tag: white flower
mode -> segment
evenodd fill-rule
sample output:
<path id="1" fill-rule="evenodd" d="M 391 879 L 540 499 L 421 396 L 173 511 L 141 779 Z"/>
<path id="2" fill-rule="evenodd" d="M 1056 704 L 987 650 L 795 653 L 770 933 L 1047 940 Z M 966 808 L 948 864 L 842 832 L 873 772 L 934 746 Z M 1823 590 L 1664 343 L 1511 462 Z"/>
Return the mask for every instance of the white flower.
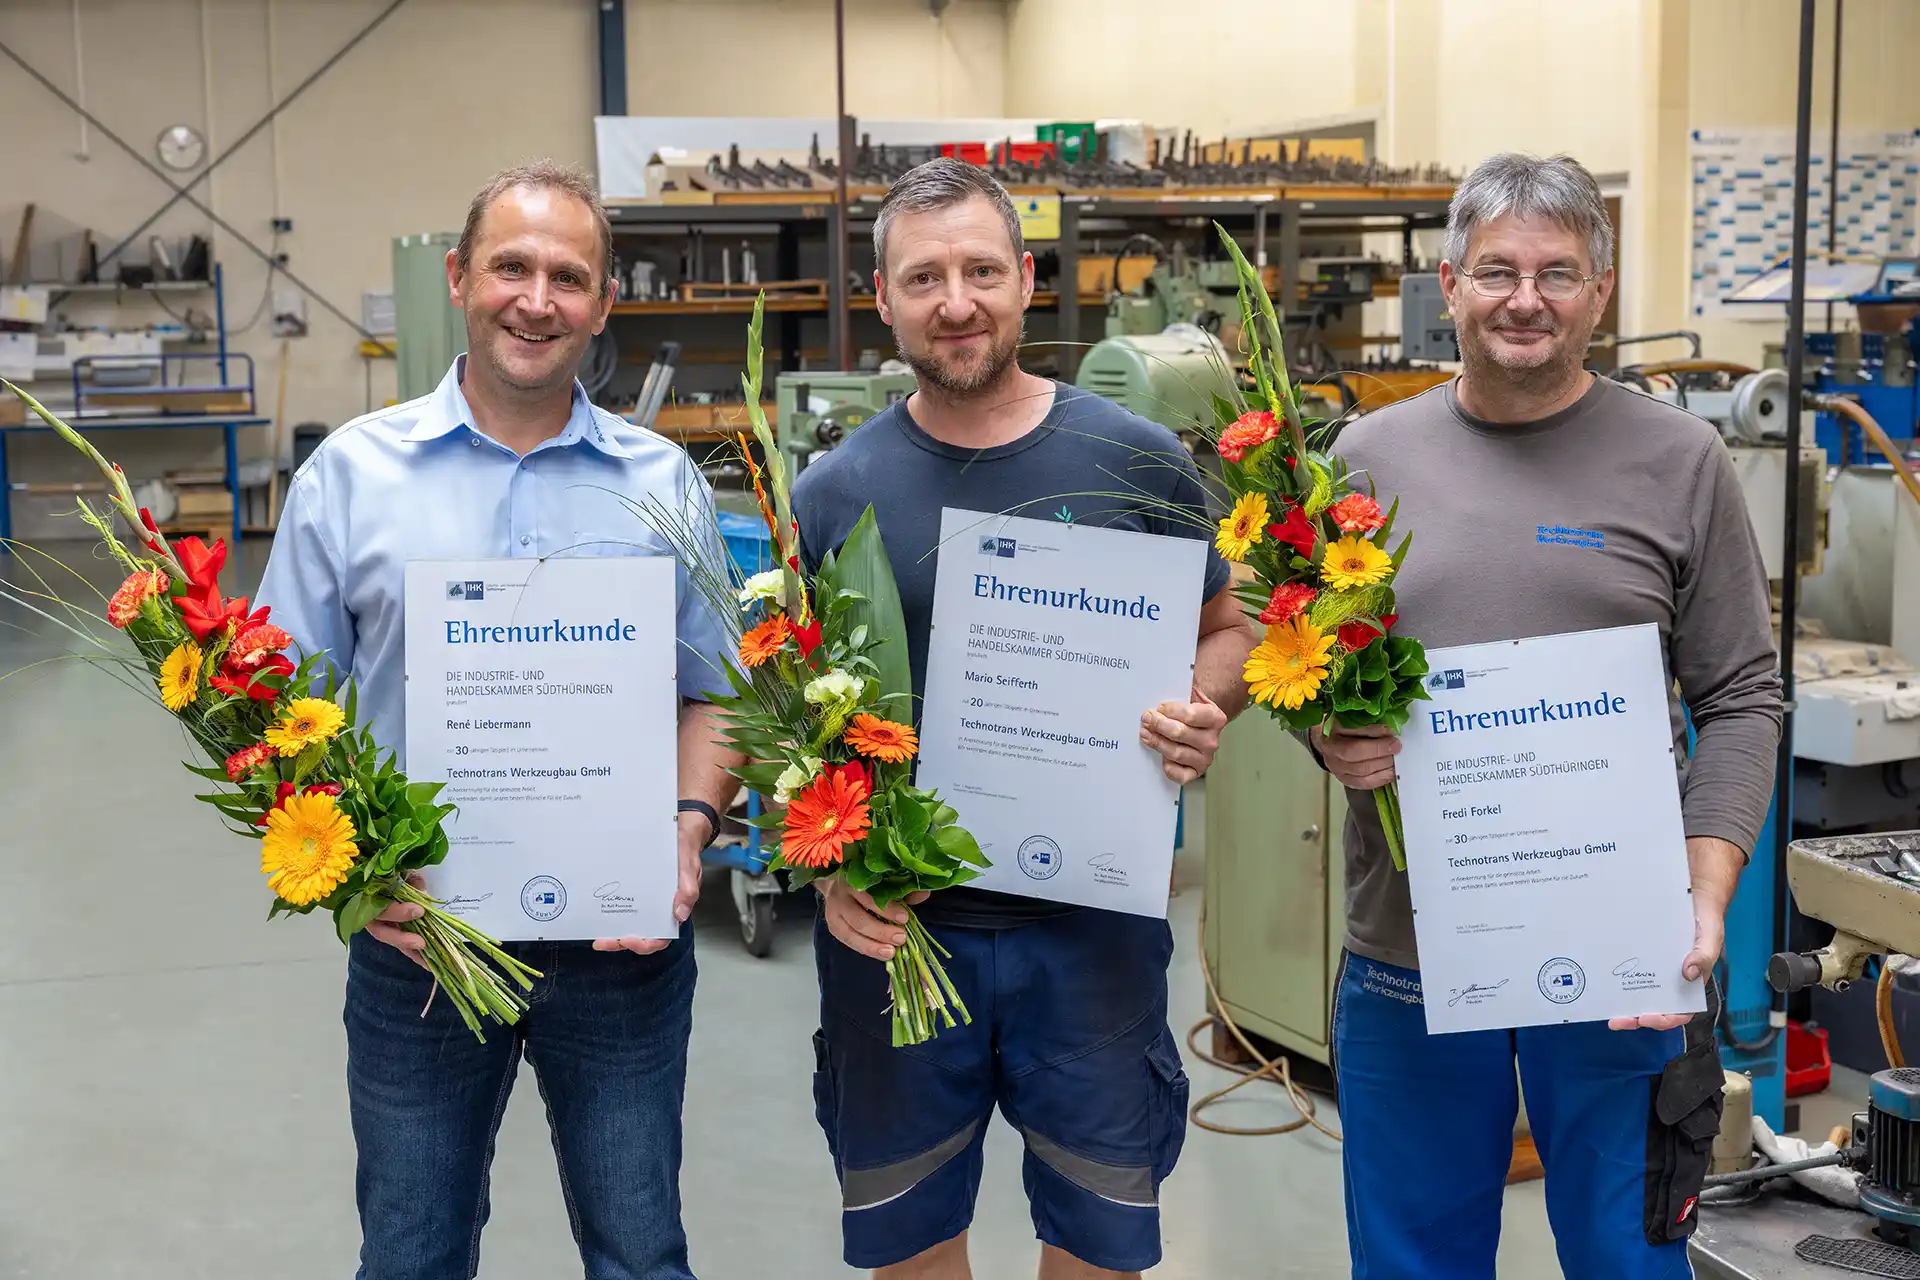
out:
<path id="1" fill-rule="evenodd" d="M 773 799 L 775 805 L 786 805 L 790 803 L 793 795 L 813 781 L 822 767 L 821 758 L 806 756 L 799 765 L 790 764 L 777 779 Z"/>
<path id="2" fill-rule="evenodd" d="M 774 569 L 752 575 L 738 592 L 738 597 L 743 609 L 751 608 L 754 603 L 765 600 L 784 608 L 786 603 L 785 580 L 784 570 Z"/>
<path id="3" fill-rule="evenodd" d="M 811 681 L 803 688 L 803 696 L 806 701 L 827 708 L 833 706 L 850 707 L 858 702 L 863 686 L 863 681 L 841 669 L 836 669 Z"/>

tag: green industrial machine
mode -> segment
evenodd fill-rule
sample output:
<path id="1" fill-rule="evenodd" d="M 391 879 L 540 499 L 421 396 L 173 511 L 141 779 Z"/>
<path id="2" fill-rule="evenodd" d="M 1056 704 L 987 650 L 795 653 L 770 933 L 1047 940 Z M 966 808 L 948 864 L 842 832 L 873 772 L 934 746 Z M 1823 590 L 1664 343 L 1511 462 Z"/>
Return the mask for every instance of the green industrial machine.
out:
<path id="1" fill-rule="evenodd" d="M 1332 994 L 1344 937 L 1344 865 L 1341 839 L 1347 811 L 1345 793 L 1283 726 L 1258 708 L 1251 708 L 1223 730 L 1220 748 L 1205 782 L 1206 909 L 1205 954 L 1214 975 L 1219 1006 L 1244 1031 L 1278 1044 L 1286 1053 L 1326 1066 L 1330 1063 Z M 1216 1046 L 1226 1049 L 1224 1030 L 1216 1032 Z"/>
<path id="2" fill-rule="evenodd" d="M 450 303 L 445 257 L 458 243 L 457 233 L 433 233 L 396 237 L 393 242 L 393 291 L 395 312 L 398 398 L 404 402 L 429 394 L 438 386 L 456 357 L 467 349 L 464 314 Z"/>
<path id="3" fill-rule="evenodd" d="M 1110 294 L 1105 326 L 1106 337 L 1159 334 L 1172 324 L 1193 324 L 1217 332 L 1221 319 L 1239 316 L 1238 278 L 1232 261 L 1193 261 L 1176 252 L 1171 258 L 1160 261 L 1135 291 Z"/>
<path id="4" fill-rule="evenodd" d="M 1232 374 L 1224 349 L 1216 338 L 1191 324 L 1181 324 L 1159 333 L 1107 337 L 1089 349 L 1080 362 L 1075 384 L 1179 433 L 1198 421 L 1211 420 L 1213 394 L 1230 395 Z"/>
<path id="5" fill-rule="evenodd" d="M 776 375 L 776 438 L 780 449 L 788 458 L 795 474 L 803 469 L 813 454 L 833 448 L 851 431 L 893 403 L 906 398 L 918 387 L 913 373 L 819 372 L 795 372 Z"/>

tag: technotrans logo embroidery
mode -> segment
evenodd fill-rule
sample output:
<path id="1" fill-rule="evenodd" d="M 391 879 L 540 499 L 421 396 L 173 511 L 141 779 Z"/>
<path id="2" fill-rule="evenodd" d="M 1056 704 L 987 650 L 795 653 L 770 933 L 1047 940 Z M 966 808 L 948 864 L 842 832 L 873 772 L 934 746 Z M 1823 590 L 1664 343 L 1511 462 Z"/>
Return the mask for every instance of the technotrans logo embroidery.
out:
<path id="1" fill-rule="evenodd" d="M 1565 545 L 1605 551 L 1606 537 L 1604 531 L 1569 527 L 1565 526 L 1540 524 L 1536 526 L 1536 543 L 1542 545 Z"/>
<path id="2" fill-rule="evenodd" d="M 979 554 L 1006 558 L 1015 558 L 1017 550 L 1016 539 L 992 536 L 981 536 L 979 540 Z"/>
<path id="3" fill-rule="evenodd" d="M 484 601 L 485 585 L 483 581 L 448 581 L 446 585 L 446 597 L 451 601 Z"/>

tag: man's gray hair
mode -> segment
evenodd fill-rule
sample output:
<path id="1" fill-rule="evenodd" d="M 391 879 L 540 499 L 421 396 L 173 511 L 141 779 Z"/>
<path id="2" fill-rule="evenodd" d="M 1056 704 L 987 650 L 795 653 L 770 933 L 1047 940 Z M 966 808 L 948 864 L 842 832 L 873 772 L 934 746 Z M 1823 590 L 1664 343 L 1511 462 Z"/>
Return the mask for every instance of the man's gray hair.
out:
<path id="1" fill-rule="evenodd" d="M 1017 264 L 1025 250 L 1018 212 L 1006 188 L 985 169 L 952 157 L 937 157 L 909 170 L 891 185 L 876 215 L 872 233 L 877 268 L 884 276 L 886 268 L 885 239 L 893 218 L 902 212 L 919 213 L 951 207 L 976 196 L 985 198 L 1000 216 L 1008 232 Z"/>
<path id="2" fill-rule="evenodd" d="M 596 296 L 609 287 L 613 256 L 612 233 L 609 218 L 594 182 L 582 168 L 548 159 L 540 159 L 502 170 L 477 192 L 470 204 L 463 230 L 456 247 L 457 261 L 463 274 L 468 270 L 483 218 L 491 205 L 509 191 L 519 188 L 558 191 L 585 205 L 593 217 L 601 251 L 601 260 L 597 267 Z"/>
<path id="3" fill-rule="evenodd" d="M 1507 214 L 1554 221 L 1586 240 L 1593 271 L 1602 273 L 1613 266 L 1614 234 L 1598 184 L 1588 169 L 1566 154 L 1545 159 L 1522 153 L 1500 153 L 1478 164 L 1456 189 L 1450 204 L 1443 256 L 1458 269 L 1464 269 L 1473 234 L 1482 226 Z"/>

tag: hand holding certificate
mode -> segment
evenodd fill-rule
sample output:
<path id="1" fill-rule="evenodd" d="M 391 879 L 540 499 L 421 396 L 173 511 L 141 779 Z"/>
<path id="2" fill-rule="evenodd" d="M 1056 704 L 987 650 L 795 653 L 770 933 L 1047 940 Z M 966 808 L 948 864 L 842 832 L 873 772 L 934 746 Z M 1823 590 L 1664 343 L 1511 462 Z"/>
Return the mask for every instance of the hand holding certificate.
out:
<path id="1" fill-rule="evenodd" d="M 1441 1032 L 1634 1017 L 1652 1010 L 1686 1013 L 1705 1009 L 1704 985 L 1680 969 L 1694 938 L 1694 916 L 1658 630 L 1649 625 L 1436 650 L 1429 686 L 1435 702 L 1407 725 L 1398 762 L 1428 1030 Z"/>

